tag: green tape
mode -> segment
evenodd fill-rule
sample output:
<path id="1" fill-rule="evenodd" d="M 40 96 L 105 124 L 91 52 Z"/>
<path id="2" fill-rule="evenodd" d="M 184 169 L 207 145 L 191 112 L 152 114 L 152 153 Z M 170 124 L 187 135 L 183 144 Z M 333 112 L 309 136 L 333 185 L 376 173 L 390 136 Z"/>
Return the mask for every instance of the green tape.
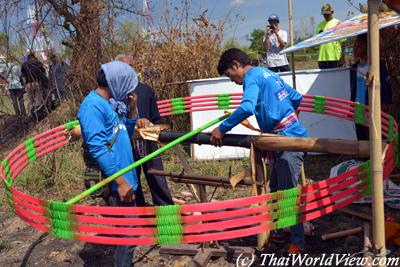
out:
<path id="1" fill-rule="evenodd" d="M 52 229 L 52 234 L 56 237 L 63 239 L 70 240 L 74 238 L 74 236 L 72 232 L 73 231 L 58 229 Z"/>
<path id="2" fill-rule="evenodd" d="M 28 139 L 24 142 L 26 148 L 26 152 L 28 156 L 29 162 L 31 163 L 35 160 L 37 159 L 36 151 L 35 147 L 34 142 L 35 141 L 33 137 Z"/>
<path id="3" fill-rule="evenodd" d="M 227 97 L 231 98 L 231 95 L 228 93 L 220 93 L 222 94 L 218 94 L 217 97 L 217 98 L 221 97 L 222 98 L 227 98 Z"/>
<path id="4" fill-rule="evenodd" d="M 297 207 L 298 205 L 298 197 L 292 197 L 294 198 L 289 198 L 283 199 L 279 201 L 278 200 L 278 205 L 280 209 L 284 209 L 292 207 Z"/>
<path id="5" fill-rule="evenodd" d="M 298 207 L 296 206 L 290 206 L 292 207 L 282 208 L 278 209 L 277 212 L 276 219 L 280 220 L 285 218 L 288 217 L 296 216 L 297 218 L 298 212 Z"/>
<path id="6" fill-rule="evenodd" d="M 155 211 L 158 216 L 167 215 L 175 215 L 179 214 L 180 216 L 180 210 L 181 206 L 179 205 L 165 205 L 163 206 L 157 206 Z"/>
<path id="7" fill-rule="evenodd" d="M 13 210 L 14 210 L 14 204 L 12 196 L 11 187 L 11 185 L 7 180 L 3 179 L 3 181 L 6 191 L 7 195 L 7 199 L 9 203 L 10 208 Z"/>
<path id="8" fill-rule="evenodd" d="M 158 235 L 182 235 L 183 231 L 183 227 L 181 224 L 178 224 L 174 225 L 157 225 L 157 231 Z"/>
<path id="9" fill-rule="evenodd" d="M 185 113 L 185 110 L 183 109 L 181 110 L 174 111 L 170 112 L 174 115 L 177 115 Z"/>
<path id="10" fill-rule="evenodd" d="M 364 125 L 365 123 L 365 119 L 364 115 L 365 109 L 365 105 L 359 104 L 361 103 L 356 102 L 354 113 L 354 118 L 356 123 L 359 124 Z"/>
<path id="11" fill-rule="evenodd" d="M 172 106 L 185 106 L 185 102 L 183 98 L 174 98 L 173 100 L 172 98 L 170 102 Z"/>
<path id="12" fill-rule="evenodd" d="M 180 244 L 182 241 L 182 236 L 180 235 L 174 235 L 176 236 L 170 235 L 158 235 L 157 238 L 157 243 L 162 245 L 175 244 Z"/>
<path id="13" fill-rule="evenodd" d="M 157 234 L 157 240 L 159 244 L 177 244 L 181 243 L 183 233 L 183 229 L 180 211 L 180 205 L 168 205 L 166 206 L 161 206 L 155 207 L 156 214 Z"/>
<path id="14" fill-rule="evenodd" d="M 156 215 L 156 220 L 157 226 L 160 225 L 181 225 L 180 205 L 166 205 L 164 206 L 159 206 L 155 207 Z"/>
<path id="15" fill-rule="evenodd" d="M 171 112 L 173 115 L 177 115 L 185 113 L 185 102 L 183 98 L 174 98 L 176 99 L 171 99 L 170 104 L 172 105 L 171 108 Z"/>
<path id="16" fill-rule="evenodd" d="M 183 105 L 175 105 L 171 107 L 171 109 L 172 111 L 183 110 L 185 109 L 185 106 Z"/>
<path id="17" fill-rule="evenodd" d="M 314 111 L 315 113 L 324 114 L 325 110 L 325 97 L 321 96 L 314 96 Z"/>
<path id="18" fill-rule="evenodd" d="M 292 187 L 294 188 L 283 190 L 284 199 L 285 198 L 294 198 L 299 196 L 300 192 L 300 187 Z"/>
<path id="19" fill-rule="evenodd" d="M 65 124 L 66 129 L 70 130 L 70 129 L 74 128 L 74 127 L 79 125 L 79 120 L 76 120 L 68 122 Z"/>
<path id="20" fill-rule="evenodd" d="M 51 233 L 56 237 L 69 240 L 72 239 L 74 235 L 72 229 L 71 212 L 70 214 L 71 206 L 63 202 L 55 201 L 49 201 L 48 216 L 50 221 Z"/>
<path id="21" fill-rule="evenodd" d="M 8 164 L 8 160 L 7 158 L 3 160 L 2 164 L 4 168 L 3 169 L 4 173 L 6 174 L 6 178 L 9 184 L 12 185 L 13 183 L 12 174 L 11 176 L 10 169 Z"/>
<path id="22" fill-rule="evenodd" d="M 230 109 L 231 100 L 231 96 L 228 94 L 219 94 L 217 97 L 217 103 L 218 109 Z"/>
<path id="23" fill-rule="evenodd" d="M 292 216 L 286 217 L 281 219 L 276 222 L 276 229 L 280 229 L 290 227 L 295 225 L 299 223 L 297 215 L 296 216 Z"/>

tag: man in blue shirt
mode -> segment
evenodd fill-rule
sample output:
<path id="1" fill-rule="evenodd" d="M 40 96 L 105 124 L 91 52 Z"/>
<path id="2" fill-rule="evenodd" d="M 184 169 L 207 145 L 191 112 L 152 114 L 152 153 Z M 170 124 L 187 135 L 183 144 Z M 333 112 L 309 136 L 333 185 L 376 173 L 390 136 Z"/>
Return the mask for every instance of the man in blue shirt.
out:
<path id="1" fill-rule="evenodd" d="M 243 85 L 243 95 L 241 104 L 228 118 L 212 131 L 211 143 L 216 146 L 222 146 L 224 134 L 250 116 L 254 114 L 262 132 L 273 133 L 290 137 L 307 137 L 307 131 L 297 118 L 296 111 L 300 104 L 302 97 L 303 96 L 283 81 L 278 75 L 267 69 L 262 67 L 254 67 L 250 64 L 250 60 L 244 52 L 236 48 L 232 48 L 224 52 L 219 60 L 218 69 L 219 74 L 227 76 L 234 82 L 239 85 Z M 270 176 L 270 184 L 271 192 L 292 188 L 297 186 L 305 153 L 301 152 L 279 151 L 275 151 Z M 288 252 L 292 254 L 296 254 L 304 251 L 304 229 L 302 223 L 291 227 L 291 237 L 292 243 L 289 247 Z M 274 234 L 281 237 L 282 232 L 280 231 Z"/>
<path id="2" fill-rule="evenodd" d="M 130 137 L 133 133 L 137 119 L 136 96 L 133 92 L 136 88 L 138 81 L 137 76 L 133 69 L 127 64 L 119 61 L 115 61 L 102 65 L 97 77 L 98 87 L 89 93 L 83 101 L 78 112 L 78 118 L 80 122 L 83 140 L 87 147 L 91 155 L 97 162 L 104 176 L 108 177 L 133 163 L 133 153 L 130 141 Z M 137 188 L 138 180 L 134 169 L 117 178 L 110 186 L 111 192 L 106 200 L 109 206 L 135 206 L 135 199 L 134 192 Z M 114 266 L 132 266 L 133 250 L 134 246 L 117 246 L 114 256 Z"/>

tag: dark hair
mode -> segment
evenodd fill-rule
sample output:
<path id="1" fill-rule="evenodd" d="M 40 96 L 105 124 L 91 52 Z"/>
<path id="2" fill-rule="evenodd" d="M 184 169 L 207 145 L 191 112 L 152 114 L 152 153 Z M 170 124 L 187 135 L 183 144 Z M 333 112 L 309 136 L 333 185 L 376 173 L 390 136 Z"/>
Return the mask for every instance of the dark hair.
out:
<path id="1" fill-rule="evenodd" d="M 106 77 L 104 72 L 102 68 L 101 67 L 97 74 L 96 79 L 97 84 L 99 87 L 108 88 L 108 85 Z"/>
<path id="2" fill-rule="evenodd" d="M 219 74 L 223 75 L 225 71 L 231 67 L 234 60 L 238 61 L 243 67 L 251 64 L 250 60 L 247 54 L 241 50 L 236 48 L 232 48 L 223 52 L 223 53 L 220 58 L 217 69 Z"/>

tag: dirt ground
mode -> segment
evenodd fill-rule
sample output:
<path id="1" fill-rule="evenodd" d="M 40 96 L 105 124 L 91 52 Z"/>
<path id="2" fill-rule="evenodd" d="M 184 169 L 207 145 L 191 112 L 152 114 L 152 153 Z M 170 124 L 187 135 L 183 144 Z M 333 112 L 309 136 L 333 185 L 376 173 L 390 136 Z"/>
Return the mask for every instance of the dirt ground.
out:
<path id="1" fill-rule="evenodd" d="M 43 238 L 42 234 L 26 224 L 17 217 L 10 213 L 6 203 L 0 203 L 0 266 L 108 266 L 112 266 L 113 246 L 98 245 L 58 239 L 48 236 Z M 356 217 L 340 212 L 334 212 L 311 222 L 315 226 L 314 235 L 306 237 L 306 253 L 313 255 L 320 255 L 324 253 L 356 253 L 363 250 L 363 235 L 359 234 L 328 241 L 323 241 L 320 235 L 361 226 L 363 221 Z M 135 250 L 135 266 L 187 266 L 192 258 L 189 257 L 159 255 L 159 246 L 138 246 Z M 305 165 L 307 177 L 317 181 L 327 178 L 331 167 L 348 159 L 342 156 L 309 156 L 306 160 Z M 21 137 L 27 135 L 27 130 L 16 126 L 17 123 L 10 118 L 0 117 L 0 143 L 3 152 Z M 256 235 L 222 242 L 219 245 L 229 245 L 255 247 L 257 243 Z M 219 190 L 216 199 L 225 199 L 235 195 L 236 197 L 248 195 L 248 188 L 235 189 L 234 193 L 230 190 L 223 191 Z M 275 253 L 282 256 L 285 252 L 287 245 L 270 243 L 264 250 L 256 253 Z M 234 259 L 213 258 L 208 266 L 236 266 Z M 400 247 L 388 246 L 391 251 L 390 257 L 400 256 Z M 352 208 L 371 213 L 369 205 L 351 205 Z M 400 214 L 394 210 L 386 209 L 386 211 L 400 221 Z M 9 127 L 13 133 L 18 128 L 19 133 L 13 135 L 3 131 L 4 127 Z M 286 244 L 290 243 L 289 233 L 286 237 Z M 0 187 L 0 194 L 5 195 L 4 189 Z M 178 190 L 170 182 L 173 191 Z M 30 122 L 28 121 L 24 125 L 28 126 Z M 260 264 L 260 257 L 256 263 Z"/>

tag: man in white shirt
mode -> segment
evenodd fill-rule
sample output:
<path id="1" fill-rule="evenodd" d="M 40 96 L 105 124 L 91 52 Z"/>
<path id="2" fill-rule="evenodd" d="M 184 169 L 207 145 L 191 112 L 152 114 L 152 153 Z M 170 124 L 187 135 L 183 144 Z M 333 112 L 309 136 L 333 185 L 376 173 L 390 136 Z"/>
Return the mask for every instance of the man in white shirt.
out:
<path id="1" fill-rule="evenodd" d="M 268 68 L 272 71 L 277 72 L 290 71 L 289 64 L 287 59 L 286 54 L 280 54 L 280 51 L 282 51 L 287 43 L 288 35 L 286 31 L 279 29 L 279 17 L 276 15 L 271 15 L 268 19 L 269 25 L 266 26 L 266 33 L 263 40 L 263 45 L 267 50 L 267 54 L 265 62 Z"/>

